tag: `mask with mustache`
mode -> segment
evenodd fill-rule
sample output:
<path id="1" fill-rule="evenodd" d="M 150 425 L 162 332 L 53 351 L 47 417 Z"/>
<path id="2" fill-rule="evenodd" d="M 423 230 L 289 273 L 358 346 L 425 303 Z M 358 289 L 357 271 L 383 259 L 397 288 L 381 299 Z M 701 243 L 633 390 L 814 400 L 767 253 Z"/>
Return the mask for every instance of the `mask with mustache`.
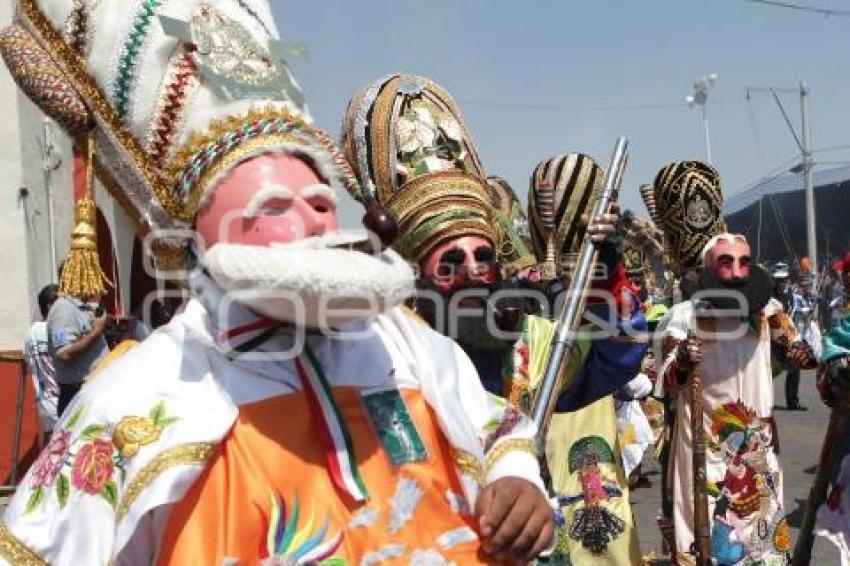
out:
<path id="1" fill-rule="evenodd" d="M 713 308 L 724 310 L 734 310 L 745 309 L 748 315 L 758 314 L 772 298 L 773 286 L 772 278 L 766 270 L 754 264 L 750 269 L 750 276 L 746 278 L 736 277 L 724 280 L 719 277 L 714 269 L 705 268 L 700 272 L 698 290 L 705 293 L 704 301 Z M 715 295 L 712 291 L 719 291 Z"/>
<path id="2" fill-rule="evenodd" d="M 465 350 L 489 352 L 501 352 L 513 347 L 520 334 L 520 328 L 523 316 L 528 310 L 528 298 L 519 295 L 495 296 L 498 291 L 520 291 L 523 287 L 516 283 L 502 280 L 491 285 L 470 287 L 466 289 L 481 290 L 481 295 L 476 295 L 467 300 L 470 304 L 452 304 L 453 294 L 441 294 L 430 279 L 420 278 L 416 282 L 417 291 L 413 303 L 414 309 L 432 328 L 456 341 Z M 501 332 L 498 337 L 488 325 L 488 312 L 492 324 Z"/>
<path id="3" fill-rule="evenodd" d="M 413 291 L 414 275 L 408 264 L 396 253 L 389 249 L 379 254 L 374 255 L 333 247 L 359 239 L 359 235 L 331 234 L 302 239 L 290 243 L 259 246 L 219 242 L 205 252 L 199 260 L 210 276 L 230 297 L 258 313 L 277 320 L 316 329 L 335 328 L 349 322 L 370 319 L 402 303 Z"/>

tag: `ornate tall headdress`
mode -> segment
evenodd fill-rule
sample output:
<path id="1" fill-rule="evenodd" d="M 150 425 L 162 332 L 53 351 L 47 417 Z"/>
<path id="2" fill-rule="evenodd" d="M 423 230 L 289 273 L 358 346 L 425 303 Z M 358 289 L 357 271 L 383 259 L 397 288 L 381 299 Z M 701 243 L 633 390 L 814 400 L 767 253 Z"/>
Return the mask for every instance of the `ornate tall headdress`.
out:
<path id="1" fill-rule="evenodd" d="M 342 149 L 365 187 L 361 199 L 376 201 L 388 209 L 398 222 L 401 234 L 394 245 L 404 257 L 413 262 L 421 262 L 437 245 L 454 238 L 464 236 L 480 236 L 498 248 L 500 244 L 494 224 L 489 191 L 477 151 L 459 110 L 448 92 L 427 78 L 408 75 L 391 75 L 370 84 L 360 90 L 349 103 L 342 125 Z"/>
<path id="2" fill-rule="evenodd" d="M 571 260 L 578 252 L 584 237 L 584 230 L 580 225 L 581 214 L 590 213 L 604 188 L 604 171 L 592 158 L 583 154 L 575 153 L 553 157 L 538 164 L 532 173 L 529 191 L 528 204 L 531 239 L 536 257 L 544 264 L 543 275 L 550 277 L 569 268 Z"/>
<path id="3" fill-rule="evenodd" d="M 626 273 L 631 276 L 639 276 L 649 284 L 654 284 L 653 264 L 660 265 L 662 261 L 663 247 L 661 235 L 652 221 L 640 218 L 627 210 L 622 216 L 621 227 L 623 239 L 623 260 Z"/>
<path id="4" fill-rule="evenodd" d="M 721 215 L 723 199 L 719 174 L 713 167 L 698 161 L 671 162 L 659 172 L 653 184 L 655 205 L 664 238 L 667 263 L 674 272 L 680 273 L 685 269 L 699 266 L 702 249 L 713 236 L 725 231 L 725 224 Z"/>
<path id="5" fill-rule="evenodd" d="M 311 125 L 301 92 L 285 64 L 285 58 L 297 55 L 303 48 L 279 42 L 267 0 L 212 0 L 144 0 L 128 3 L 123 0 L 19 0 L 14 23 L 0 34 L 0 50 L 14 78 L 29 97 L 76 139 L 91 133 L 96 140 L 95 173 L 133 222 L 141 236 L 155 231 L 154 250 L 158 265 L 174 269 L 183 265 L 186 238 L 203 197 L 228 170 L 255 155 L 272 152 L 296 153 L 307 157 L 329 184 L 358 194 L 360 186 L 329 136 Z"/>
<path id="6" fill-rule="evenodd" d="M 522 206 L 514 190 L 506 180 L 498 176 L 489 176 L 487 179 L 490 195 L 501 243 L 499 250 L 499 260 L 507 277 L 511 277 L 520 271 L 536 264 L 537 260 L 531 251 L 531 245 L 528 221 Z"/>
<path id="7" fill-rule="evenodd" d="M 649 214 L 651 220 L 656 226 L 660 226 L 660 220 L 655 199 L 654 187 L 648 184 L 640 185 L 639 192 Z"/>

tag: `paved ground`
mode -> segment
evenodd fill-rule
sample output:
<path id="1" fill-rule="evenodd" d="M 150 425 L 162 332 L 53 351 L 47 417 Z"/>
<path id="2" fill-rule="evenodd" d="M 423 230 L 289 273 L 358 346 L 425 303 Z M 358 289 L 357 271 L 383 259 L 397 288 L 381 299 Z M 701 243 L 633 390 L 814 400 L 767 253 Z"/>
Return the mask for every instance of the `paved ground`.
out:
<path id="1" fill-rule="evenodd" d="M 784 410 L 784 375 L 775 380 L 775 399 L 778 406 L 775 412 L 782 452 L 780 458 L 784 471 L 785 505 L 790 514 L 789 521 L 795 542 L 802 519 L 806 500 L 811 486 L 829 417 L 828 409 L 822 404 L 816 392 L 814 371 L 803 372 L 800 392 L 801 402 L 810 408 L 805 412 L 790 412 Z M 661 539 L 656 523 L 656 514 L 660 506 L 660 470 L 656 462 L 647 460 L 644 465 L 653 483 L 652 488 L 635 490 L 632 494 L 632 501 L 643 553 L 655 552 L 661 558 Z M 813 549 L 811 565 L 836 566 L 840 563 L 838 553 L 830 543 L 817 538 Z M 670 562 L 658 560 L 657 564 L 665 564 Z"/>

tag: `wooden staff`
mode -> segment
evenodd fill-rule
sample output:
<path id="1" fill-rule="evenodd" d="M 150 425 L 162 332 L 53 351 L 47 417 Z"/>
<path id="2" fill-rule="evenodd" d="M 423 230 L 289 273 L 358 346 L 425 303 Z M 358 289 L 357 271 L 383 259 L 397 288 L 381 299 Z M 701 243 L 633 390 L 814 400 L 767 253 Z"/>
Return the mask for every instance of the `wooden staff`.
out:
<path id="1" fill-rule="evenodd" d="M 705 434 L 704 411 L 704 403 L 702 391 L 701 377 L 696 364 L 691 371 L 690 381 L 691 385 L 690 411 L 691 421 L 692 451 L 694 525 L 696 562 L 697 566 L 711 566 L 710 528 L 707 487 L 706 443 Z"/>

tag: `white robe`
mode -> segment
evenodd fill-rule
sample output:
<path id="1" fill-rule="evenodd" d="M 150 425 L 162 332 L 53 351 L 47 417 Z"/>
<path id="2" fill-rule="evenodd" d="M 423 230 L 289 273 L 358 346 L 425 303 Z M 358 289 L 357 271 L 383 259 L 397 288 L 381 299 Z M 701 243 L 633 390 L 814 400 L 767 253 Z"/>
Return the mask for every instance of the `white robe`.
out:
<path id="1" fill-rule="evenodd" d="M 229 360 L 213 337 L 219 333 L 199 300 L 192 299 L 184 312 L 112 364 L 80 392 L 57 426 L 60 431 L 81 408 L 75 435 L 93 425 L 106 427 L 100 434 L 108 442 L 116 424 L 127 416 L 146 417 L 159 402 L 167 409 L 164 417 L 177 419 L 164 428 L 156 441 L 143 446 L 124 466 L 126 478 L 116 479 L 117 489 L 110 502 L 102 496 L 74 488 L 61 504 L 56 482 L 43 486 L 44 497 L 30 510 L 35 479 L 31 467 L 0 522 L 0 564 L 10 564 L 2 549 L 19 544 L 54 566 L 149 563 L 155 558 L 170 506 L 179 501 L 204 469 L 205 458 L 168 459 L 183 447 L 216 446 L 228 433 L 242 405 L 301 389 L 292 360 Z M 340 339 L 308 335 L 307 339 L 332 386 L 354 385 L 367 387 L 387 384 L 419 390 L 433 409 L 450 445 L 475 456 L 483 471 L 485 430 L 504 415 L 504 406 L 485 393 L 472 363 L 454 342 L 430 330 L 397 308 L 371 322 L 354 325 L 345 332 L 365 331 L 361 339 L 350 339 L 350 334 Z M 525 477 L 545 493 L 534 454 L 514 450 L 499 458 L 486 472 L 485 484 L 506 476 Z M 480 486 L 465 470 L 458 469 L 468 504 L 472 509 Z M 532 422 L 525 420 L 505 436 L 533 440 L 536 431 Z M 250 319 L 251 315 L 237 308 L 231 315 L 230 327 Z M 66 465 L 63 474 L 74 484 L 73 471 Z M 282 346 L 272 340 L 262 346 L 268 350 Z M 133 494 L 132 485 L 143 489 Z"/>
<path id="2" fill-rule="evenodd" d="M 702 337 L 702 360 L 698 368 L 703 390 L 705 431 L 709 447 L 706 451 L 707 476 L 710 486 L 727 478 L 728 458 L 723 452 L 731 445 L 721 441 L 717 434 L 712 434 L 712 413 L 724 404 L 741 402 L 761 419 L 771 419 L 773 403 L 773 388 L 770 363 L 770 331 L 764 319 L 758 330 L 751 329 L 748 322 L 732 318 L 714 318 L 714 337 Z M 676 544 L 679 552 L 688 552 L 694 540 L 690 388 L 689 383 L 681 389 L 677 397 L 672 466 L 672 472 Z M 765 426 L 759 429 L 763 436 L 753 438 L 753 442 L 762 442 L 757 452 L 765 457 L 763 464 L 775 483 L 773 497 L 763 499 L 765 521 L 761 526 L 772 534 L 782 516 L 782 477 L 777 458 L 772 447 L 764 448 L 764 441 L 772 440 L 772 432 Z M 759 556 L 772 561 L 774 550 L 769 542 L 762 541 L 765 550 L 760 551 L 751 544 L 760 527 L 752 516 L 741 520 L 731 509 L 727 514 L 734 524 L 730 545 L 743 544 L 745 555 L 741 563 L 745 564 Z M 694 306 L 689 300 L 674 306 L 659 326 L 658 336 L 679 341 L 686 339 L 695 328 Z M 713 514 L 717 498 L 709 496 L 709 519 L 713 530 L 717 524 Z M 662 362 L 662 377 L 670 366 L 675 355 L 672 351 Z M 730 436 L 728 442 L 735 442 L 743 436 Z M 714 450 L 710 445 L 713 440 L 716 444 Z"/>

